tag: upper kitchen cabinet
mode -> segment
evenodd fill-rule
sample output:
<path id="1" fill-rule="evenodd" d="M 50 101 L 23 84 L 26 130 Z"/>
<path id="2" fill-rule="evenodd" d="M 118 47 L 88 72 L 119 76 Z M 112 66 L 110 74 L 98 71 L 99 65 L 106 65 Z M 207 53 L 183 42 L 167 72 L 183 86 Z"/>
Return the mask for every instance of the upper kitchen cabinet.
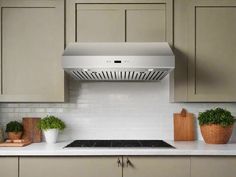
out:
<path id="1" fill-rule="evenodd" d="M 236 74 L 236 37 L 235 33 L 236 29 L 236 0 L 230 0 L 218 1 L 214 0 L 175 0 L 175 48 L 180 50 L 177 60 L 181 60 L 188 59 L 188 72 L 187 97 L 186 101 L 199 102 L 236 102 L 236 82 L 235 78 Z"/>
<path id="2" fill-rule="evenodd" d="M 126 17 L 125 22 L 126 32 L 126 36 L 125 40 L 128 42 L 163 42 L 167 40 L 166 33 L 167 33 L 166 22 L 166 4 L 155 4 L 151 5 L 147 4 L 149 5 L 135 5 L 127 7 L 125 10 Z"/>
<path id="3" fill-rule="evenodd" d="M 114 1 L 100 0 L 83 1 L 79 0 L 68 0 L 67 3 L 67 44 L 71 42 L 158 42 L 167 41 L 172 45 L 172 0 L 154 0 L 150 1 L 132 0 L 118 0 Z"/>
<path id="4" fill-rule="evenodd" d="M 123 29 L 125 24 L 123 23 L 124 17 L 124 13 L 116 6 L 110 5 L 106 5 L 102 4 L 100 5 L 94 4 L 96 5 L 90 5 L 84 4 L 82 5 L 77 5 L 76 8 L 76 13 L 75 18 L 76 16 L 75 27 L 75 36 L 74 38 L 76 42 L 95 42 L 93 41 L 100 42 L 123 42 L 123 39 L 125 34 Z"/>
<path id="5" fill-rule="evenodd" d="M 27 1 L 21 0 L 0 0 L 1 12 L 1 48 L 1 73 L 1 89 L 0 102 L 64 102 L 64 73 L 61 66 L 61 57 L 64 47 L 64 0 L 53 0 L 39 1 L 31 0 Z"/>

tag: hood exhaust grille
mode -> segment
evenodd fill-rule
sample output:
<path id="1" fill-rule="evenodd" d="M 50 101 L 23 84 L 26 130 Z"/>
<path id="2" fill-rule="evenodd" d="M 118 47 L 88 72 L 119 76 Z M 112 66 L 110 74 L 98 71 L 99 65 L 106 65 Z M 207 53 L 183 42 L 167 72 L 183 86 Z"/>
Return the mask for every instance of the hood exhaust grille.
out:
<path id="1" fill-rule="evenodd" d="M 146 81 L 159 81 L 163 79 L 168 73 L 168 70 L 167 70 L 161 69 L 163 70 L 147 71 L 138 71 L 140 72 L 129 70 L 131 71 L 110 71 L 106 70 L 102 71 L 89 71 L 75 70 L 71 71 L 71 75 L 75 78 L 73 79 L 85 81 L 83 80 L 95 81 L 99 80 L 100 81 L 141 81 L 139 80 Z"/>
<path id="2" fill-rule="evenodd" d="M 164 42 L 155 42 L 151 43 L 74 43 L 69 45 L 65 50 L 63 54 L 62 61 L 62 65 L 65 71 L 71 75 L 74 79 L 84 81 L 160 81 L 169 73 L 175 68 L 175 58 L 173 53 L 168 43 Z"/>

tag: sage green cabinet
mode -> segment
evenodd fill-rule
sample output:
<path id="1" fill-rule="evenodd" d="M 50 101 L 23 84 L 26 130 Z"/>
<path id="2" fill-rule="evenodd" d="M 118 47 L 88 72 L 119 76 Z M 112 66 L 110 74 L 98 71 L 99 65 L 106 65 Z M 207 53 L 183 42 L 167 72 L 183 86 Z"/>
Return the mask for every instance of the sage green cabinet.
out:
<path id="1" fill-rule="evenodd" d="M 0 62 L 1 66 L 0 77 L 1 81 L 0 92 L 0 102 L 64 102 L 64 73 L 61 64 L 61 55 L 64 49 L 64 0 L 53 0 L 39 1 L 31 0 L 27 1 L 21 0 L 0 0 L 1 13 L 1 44 L 1 58 Z"/>
<path id="2" fill-rule="evenodd" d="M 186 66 L 186 57 L 188 68 L 181 72 L 187 74 L 187 82 L 183 82 L 183 85 L 187 83 L 187 92 L 184 88 L 184 93 L 179 92 L 180 95 L 184 97 L 186 101 L 199 102 L 236 102 L 236 68 L 235 70 L 236 62 L 236 52 L 235 48 L 236 44 L 236 37 L 235 33 L 236 29 L 236 1 L 234 0 L 217 1 L 213 0 L 175 0 L 175 43 L 174 45 L 177 51 L 177 58 L 178 62 L 182 61 L 182 66 Z"/>
<path id="3" fill-rule="evenodd" d="M 213 157 L 215 156 L 207 157 L 203 157 L 199 156 L 201 157 L 191 157 L 191 177 L 231 177 L 235 177 L 236 171 L 236 167 L 235 169 L 236 163 L 236 157 L 226 157 L 228 156 L 222 157 Z"/>
<path id="4" fill-rule="evenodd" d="M 1 174 L 3 173 L 5 177 L 17 177 L 19 171 L 19 177 L 50 177 L 54 176 L 59 177 L 132 177 L 197 177 L 224 177 L 234 177 L 236 173 L 236 156 L 82 156 L 78 157 L 19 157 L 19 169 L 18 168 L 18 157 L 0 157 L 0 165 Z"/>
<path id="5" fill-rule="evenodd" d="M 120 166 L 118 167 L 117 161 L 119 157 L 101 157 L 96 157 L 20 157 L 20 177 L 122 177 L 122 167 Z M 122 161 L 121 157 L 120 158 Z"/>
<path id="6" fill-rule="evenodd" d="M 18 177 L 18 157 L 0 157 L 0 176 L 3 177 Z"/>
<path id="7" fill-rule="evenodd" d="M 93 3 L 85 3 L 79 0 L 67 0 L 67 25 L 67 43 L 74 42 L 156 42 L 167 41 L 172 43 L 172 0 L 155 0 L 145 5 L 145 1 L 137 1 L 127 2 L 121 0 L 116 3 L 109 3 L 110 1 L 99 0 Z"/>
<path id="8" fill-rule="evenodd" d="M 59 177 L 121 177 L 162 177 L 190 177 L 190 157 L 170 157 L 144 156 L 137 157 L 132 156 L 126 157 L 112 157 L 99 156 L 95 157 L 20 157 L 20 177 L 50 177 L 54 176 Z M 129 159 L 130 164 L 127 164 L 127 159 Z"/>
<path id="9" fill-rule="evenodd" d="M 98 5 L 92 5 L 85 4 L 81 5 L 77 5 L 76 8 L 76 22 L 75 41 L 82 42 L 95 42 L 93 41 L 100 42 L 122 42 L 123 39 L 125 34 L 124 33 L 124 15 L 123 11 L 116 7 L 116 6 L 104 4 Z"/>
<path id="10" fill-rule="evenodd" d="M 167 41 L 173 48 L 176 58 L 176 69 L 170 76 L 170 96 L 172 101 L 179 102 L 236 102 L 236 72 L 235 68 L 236 62 L 236 34 L 236 4 L 235 0 L 226 0 L 222 1 L 210 0 L 153 0 L 149 1 L 139 0 L 118 0 L 114 1 L 104 0 L 47 0 L 43 1 L 29 0 L 0 0 L 1 21 L 0 34 L 0 102 L 63 102 L 65 97 L 64 73 L 61 64 L 61 56 L 65 43 L 76 42 L 156 42 Z M 64 36 L 64 29 L 66 29 L 66 36 Z M 63 15 L 66 9 L 66 16 Z"/>
<path id="11" fill-rule="evenodd" d="M 164 4 L 155 4 L 153 5 L 137 5 L 127 6 L 125 10 L 126 18 L 125 20 L 126 26 L 125 30 L 126 34 L 126 41 L 129 42 L 159 42 L 166 41 L 166 31 L 167 29 L 165 24 L 166 22 L 166 5 Z"/>
<path id="12" fill-rule="evenodd" d="M 146 156 L 132 156 L 130 157 L 124 157 L 124 162 L 123 177 L 190 177 L 190 157 L 174 157 L 162 156 L 164 157 L 158 156 L 152 156 L 148 157 Z"/>

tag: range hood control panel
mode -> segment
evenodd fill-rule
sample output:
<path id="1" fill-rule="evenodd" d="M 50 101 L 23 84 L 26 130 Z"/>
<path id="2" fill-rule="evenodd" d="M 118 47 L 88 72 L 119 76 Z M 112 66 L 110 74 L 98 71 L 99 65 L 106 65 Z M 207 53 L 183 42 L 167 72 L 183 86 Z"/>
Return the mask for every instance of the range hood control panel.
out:
<path id="1" fill-rule="evenodd" d="M 106 63 L 113 63 L 118 64 L 125 63 L 129 63 L 129 61 L 127 60 L 116 59 L 114 60 L 107 60 Z"/>

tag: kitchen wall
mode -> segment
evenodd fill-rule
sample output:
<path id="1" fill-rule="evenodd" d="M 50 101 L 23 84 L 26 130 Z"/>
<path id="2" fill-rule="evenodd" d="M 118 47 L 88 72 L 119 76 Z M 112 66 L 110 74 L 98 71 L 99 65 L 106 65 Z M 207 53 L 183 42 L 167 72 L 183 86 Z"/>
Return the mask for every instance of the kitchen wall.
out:
<path id="1" fill-rule="evenodd" d="M 196 114 L 201 111 L 219 106 L 229 109 L 236 116 L 236 103 L 169 103 L 169 77 L 158 83 L 154 82 L 83 82 L 83 83 L 75 81 L 71 79 L 69 86 L 69 99 L 68 103 L 53 103 L 49 104 L 43 103 L 24 103 L 20 104 L 16 103 L 6 104 L 4 103 L 0 104 L 0 124 L 4 125 L 11 120 L 21 120 L 21 118 L 26 116 L 41 117 L 51 114 L 58 116 L 66 122 L 67 126 L 65 130 L 60 136 L 60 140 L 85 139 L 143 139 L 173 139 L 173 112 L 179 112 L 183 107 Z M 234 131 L 233 140 L 236 139 L 236 131 Z M 200 135 L 197 139 L 202 139 Z M 199 136 L 199 129 L 197 127 Z"/>

